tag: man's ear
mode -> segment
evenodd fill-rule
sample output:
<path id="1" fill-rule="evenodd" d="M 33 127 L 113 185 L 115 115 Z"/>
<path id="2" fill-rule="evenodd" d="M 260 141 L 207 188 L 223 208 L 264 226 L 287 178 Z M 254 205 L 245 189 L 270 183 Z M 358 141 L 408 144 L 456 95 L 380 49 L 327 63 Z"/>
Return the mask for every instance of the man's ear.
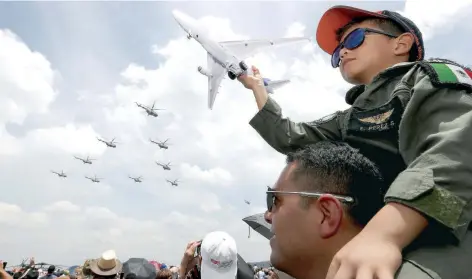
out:
<path id="1" fill-rule="evenodd" d="M 394 50 L 394 54 L 398 56 L 407 55 L 408 55 L 414 43 L 415 42 L 414 37 L 411 33 L 404 33 L 402 34 L 396 38 L 396 42 Z"/>
<path id="2" fill-rule="evenodd" d="M 317 199 L 317 205 L 322 215 L 321 222 L 319 226 L 320 230 L 320 237 L 325 238 L 329 238 L 335 235 L 339 229 L 342 222 L 344 212 L 343 211 L 342 203 L 331 195 L 327 194 L 328 195 L 323 195 Z"/>

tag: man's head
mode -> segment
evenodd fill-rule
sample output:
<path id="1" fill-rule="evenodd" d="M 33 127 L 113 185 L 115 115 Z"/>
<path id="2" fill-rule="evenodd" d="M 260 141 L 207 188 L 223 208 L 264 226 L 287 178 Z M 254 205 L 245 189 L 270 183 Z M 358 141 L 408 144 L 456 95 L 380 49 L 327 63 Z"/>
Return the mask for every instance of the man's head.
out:
<path id="1" fill-rule="evenodd" d="M 53 265 L 51 265 L 48 267 L 47 274 L 53 274 L 55 270 L 55 266 Z"/>
<path id="2" fill-rule="evenodd" d="M 296 272 L 304 272 L 308 266 L 322 271 L 324 267 L 328 266 L 334 254 L 361 229 L 382 206 L 385 187 L 378 169 L 371 161 L 345 143 L 324 141 L 303 148 L 287 156 L 287 164 L 281 173 L 273 189 L 269 189 L 267 196 L 267 202 L 268 210 L 265 215 L 267 222 L 271 223 L 274 236 L 270 241 L 272 251 L 270 259 L 274 267 L 297 278 L 302 277 Z"/>
<path id="3" fill-rule="evenodd" d="M 237 246 L 234 238 L 227 233 L 222 231 L 215 231 L 207 234 L 201 243 L 201 279 L 235 279 L 237 274 L 237 267 L 238 261 Z"/>
<path id="4" fill-rule="evenodd" d="M 424 47 L 421 33 L 416 25 L 410 20 L 395 12 L 390 11 L 372 12 L 345 6 L 335 6 L 327 11 L 320 20 L 317 31 L 317 42 L 322 49 L 332 56 L 332 67 L 339 67 L 342 75 L 345 80 L 353 84 L 368 84 L 380 72 L 398 63 L 403 62 L 424 60 Z"/>

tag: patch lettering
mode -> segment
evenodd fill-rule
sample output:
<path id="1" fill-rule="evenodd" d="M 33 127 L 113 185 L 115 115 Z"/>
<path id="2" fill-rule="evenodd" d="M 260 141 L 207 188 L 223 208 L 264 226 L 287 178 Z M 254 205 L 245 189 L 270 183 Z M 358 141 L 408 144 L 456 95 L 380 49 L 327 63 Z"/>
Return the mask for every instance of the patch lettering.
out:
<path id="1" fill-rule="evenodd" d="M 402 114 L 402 104 L 399 98 L 393 98 L 390 102 L 383 106 L 373 109 L 364 111 L 354 108 L 351 113 L 348 124 L 348 133 L 360 135 L 363 137 L 373 137 L 378 138 L 380 133 L 387 133 L 389 138 L 391 136 L 398 137 L 398 129 Z M 389 134 L 393 132 L 393 135 Z"/>

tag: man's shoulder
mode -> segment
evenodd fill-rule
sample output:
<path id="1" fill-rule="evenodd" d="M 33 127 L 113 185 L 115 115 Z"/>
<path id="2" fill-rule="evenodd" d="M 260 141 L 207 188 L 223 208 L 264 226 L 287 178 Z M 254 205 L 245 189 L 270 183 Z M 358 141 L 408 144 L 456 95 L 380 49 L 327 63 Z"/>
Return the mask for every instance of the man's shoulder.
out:
<path id="1" fill-rule="evenodd" d="M 425 86 L 430 86 L 434 88 L 443 88 L 459 90 L 465 90 L 472 93 L 472 70 L 465 66 L 451 60 L 435 58 L 432 58 L 427 60 L 416 62 L 417 67 L 411 69 L 416 72 L 416 76 L 415 83 L 421 83 Z"/>
<path id="2" fill-rule="evenodd" d="M 435 272 L 413 261 L 409 260 L 405 260 L 400 267 L 397 272 L 395 276 L 395 279 L 441 279 L 441 277 Z"/>

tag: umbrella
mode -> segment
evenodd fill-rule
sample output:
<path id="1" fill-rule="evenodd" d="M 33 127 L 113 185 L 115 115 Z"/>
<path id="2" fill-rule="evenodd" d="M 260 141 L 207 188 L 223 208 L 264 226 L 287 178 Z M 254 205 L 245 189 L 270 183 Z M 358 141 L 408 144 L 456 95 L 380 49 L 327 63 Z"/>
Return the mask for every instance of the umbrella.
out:
<path id="1" fill-rule="evenodd" d="M 129 260 L 123 263 L 122 271 L 124 274 L 124 278 L 126 278 L 126 275 L 133 273 L 136 275 L 136 279 L 155 279 L 157 274 L 156 268 L 147 260 L 143 258 L 130 258 Z"/>
<path id="2" fill-rule="evenodd" d="M 271 225 L 266 221 L 264 217 L 264 213 L 260 213 L 243 218 L 242 220 L 247 223 L 250 227 L 263 236 L 268 239 L 272 238 L 273 234 L 271 231 Z"/>

